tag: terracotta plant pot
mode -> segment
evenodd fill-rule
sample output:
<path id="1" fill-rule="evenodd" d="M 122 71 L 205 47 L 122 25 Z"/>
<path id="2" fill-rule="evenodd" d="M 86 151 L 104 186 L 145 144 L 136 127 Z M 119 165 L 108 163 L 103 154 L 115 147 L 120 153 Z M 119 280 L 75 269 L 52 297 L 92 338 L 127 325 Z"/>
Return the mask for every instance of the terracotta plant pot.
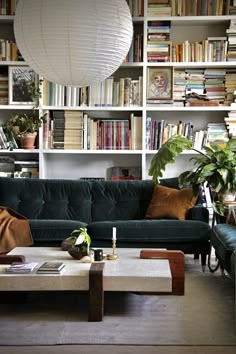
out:
<path id="1" fill-rule="evenodd" d="M 33 132 L 35 133 L 26 133 L 22 136 L 21 140 L 21 144 L 23 149 L 35 149 L 35 142 L 37 134 L 37 132 Z"/>

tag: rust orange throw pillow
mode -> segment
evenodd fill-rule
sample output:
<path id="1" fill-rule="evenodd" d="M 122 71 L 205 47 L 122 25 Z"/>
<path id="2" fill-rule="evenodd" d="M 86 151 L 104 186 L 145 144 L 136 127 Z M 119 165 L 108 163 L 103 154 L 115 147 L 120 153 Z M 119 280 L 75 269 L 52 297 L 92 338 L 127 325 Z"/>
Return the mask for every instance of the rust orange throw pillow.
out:
<path id="1" fill-rule="evenodd" d="M 152 199 L 146 212 L 145 218 L 152 219 L 157 219 L 166 218 L 184 220 L 186 217 L 188 210 L 194 206 L 197 200 L 197 196 L 194 196 L 192 188 L 184 188 L 179 190 L 156 184 L 154 188 Z"/>

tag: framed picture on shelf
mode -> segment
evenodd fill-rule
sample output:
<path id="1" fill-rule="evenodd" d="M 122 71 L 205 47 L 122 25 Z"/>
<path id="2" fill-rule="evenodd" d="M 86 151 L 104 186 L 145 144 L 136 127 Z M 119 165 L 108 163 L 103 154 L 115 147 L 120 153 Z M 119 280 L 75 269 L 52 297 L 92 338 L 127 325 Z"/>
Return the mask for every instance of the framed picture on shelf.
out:
<path id="1" fill-rule="evenodd" d="M 31 105 L 35 104 L 35 93 L 38 92 L 38 76 L 30 67 L 26 66 L 9 66 L 9 70 L 8 74 L 9 80 L 9 104 L 18 104 Z"/>
<path id="2" fill-rule="evenodd" d="M 149 67 L 147 70 L 147 100 L 172 100 L 173 96 L 173 67 L 164 67 L 157 66 L 153 67 Z"/>

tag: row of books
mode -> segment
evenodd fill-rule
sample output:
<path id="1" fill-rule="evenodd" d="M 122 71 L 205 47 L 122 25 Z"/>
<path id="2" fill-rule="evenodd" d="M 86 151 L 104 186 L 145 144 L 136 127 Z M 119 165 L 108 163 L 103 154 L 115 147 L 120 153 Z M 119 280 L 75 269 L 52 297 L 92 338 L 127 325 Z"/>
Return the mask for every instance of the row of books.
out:
<path id="1" fill-rule="evenodd" d="M 110 150 L 108 149 L 121 150 L 125 149 L 139 150 L 142 146 L 142 117 L 131 113 L 129 118 L 115 119 L 106 119 L 91 117 L 86 113 L 79 111 L 47 111 L 47 121 L 44 125 L 44 149 L 69 149 Z"/>
<path id="2" fill-rule="evenodd" d="M 141 33 L 134 33 L 133 35 L 133 39 L 128 53 L 125 59 L 125 62 L 131 63 L 138 62 L 136 63 L 143 62 L 143 34 Z"/>
<path id="3" fill-rule="evenodd" d="M 0 104 L 5 105 L 6 103 L 7 105 L 9 101 L 8 94 L 8 75 L 3 73 L 1 73 L 0 76 Z"/>
<path id="4" fill-rule="evenodd" d="M 144 0 L 126 0 L 130 9 L 130 10 L 132 17 L 137 17 L 144 16 Z"/>
<path id="5" fill-rule="evenodd" d="M 65 86 L 53 83 L 46 80 L 43 81 L 43 104 L 50 106 L 70 106 L 74 107 L 79 106 L 97 106 L 101 107 L 106 106 L 123 106 L 136 107 L 142 105 L 142 78 L 140 75 L 139 79 L 135 80 L 129 77 L 117 79 L 116 81 L 112 76 L 102 82 L 86 87 L 81 88 L 79 87 Z"/>
<path id="6" fill-rule="evenodd" d="M 231 0 L 203 0 L 205 1 L 199 0 L 148 0 L 148 16 L 214 16 L 218 16 L 231 14 L 232 9 L 236 6 L 235 2 Z"/>
<path id="7" fill-rule="evenodd" d="M 209 37 L 205 40 L 198 42 L 192 42 L 192 43 L 187 40 L 181 44 L 177 44 L 172 46 L 172 50 L 171 57 L 174 62 L 219 62 L 228 60 L 228 54 L 227 56 L 228 48 L 228 43 L 226 35 L 221 37 Z"/>
<path id="8" fill-rule="evenodd" d="M 185 123 L 180 120 L 177 124 L 173 123 L 169 123 L 164 120 L 157 120 L 150 118 L 152 117 L 147 117 L 146 124 L 146 140 L 145 144 L 147 150 L 158 150 L 171 136 L 178 135 L 182 135 L 189 139 L 193 139 L 193 124 L 190 122 Z"/>
<path id="9" fill-rule="evenodd" d="M 163 120 L 158 121 L 148 116 L 146 123 L 146 150 L 157 150 L 171 137 L 175 135 L 180 135 L 184 136 L 189 139 L 192 140 L 194 149 L 201 150 L 206 145 L 217 144 L 221 145 L 226 143 L 229 139 L 227 128 L 225 123 L 209 123 L 206 130 L 193 131 L 194 125 L 190 122 L 184 122 L 180 121 L 177 123 L 170 123 Z"/>
<path id="10" fill-rule="evenodd" d="M 19 57 L 19 53 L 18 48 L 15 42 L 0 38 L 0 61 L 18 61 Z"/>
<path id="11" fill-rule="evenodd" d="M 231 20 L 230 22 L 230 26 L 229 27 L 226 31 L 228 38 L 228 47 L 227 60 L 230 61 L 235 61 L 236 59 L 236 22 L 235 20 Z"/>
<path id="12" fill-rule="evenodd" d="M 207 39 L 200 42 L 193 42 L 191 43 L 187 40 L 180 44 L 173 45 L 172 41 L 162 40 L 155 40 L 148 39 L 147 46 L 147 58 L 148 62 L 214 62 L 218 62 L 232 60 L 232 49 L 228 55 L 228 44 L 227 37 L 208 37 Z M 230 43 L 230 49 L 232 46 Z"/>
<path id="13" fill-rule="evenodd" d="M 17 2 L 19 0 L 1 0 L 0 3 L 0 15 L 4 15 L 11 16 L 15 15 L 15 11 Z"/>

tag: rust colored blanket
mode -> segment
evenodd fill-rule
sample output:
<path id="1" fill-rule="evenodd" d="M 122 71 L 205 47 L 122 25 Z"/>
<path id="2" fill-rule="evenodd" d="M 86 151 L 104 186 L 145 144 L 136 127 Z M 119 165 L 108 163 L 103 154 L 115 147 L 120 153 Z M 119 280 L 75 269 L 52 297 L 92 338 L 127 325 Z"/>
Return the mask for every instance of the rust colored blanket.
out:
<path id="1" fill-rule="evenodd" d="M 0 253 L 5 253 L 10 251 L 16 247 L 22 247 L 29 246 L 33 244 L 32 237 L 30 229 L 28 219 L 23 216 L 17 213 L 11 209 L 6 207 L 0 206 Z"/>

